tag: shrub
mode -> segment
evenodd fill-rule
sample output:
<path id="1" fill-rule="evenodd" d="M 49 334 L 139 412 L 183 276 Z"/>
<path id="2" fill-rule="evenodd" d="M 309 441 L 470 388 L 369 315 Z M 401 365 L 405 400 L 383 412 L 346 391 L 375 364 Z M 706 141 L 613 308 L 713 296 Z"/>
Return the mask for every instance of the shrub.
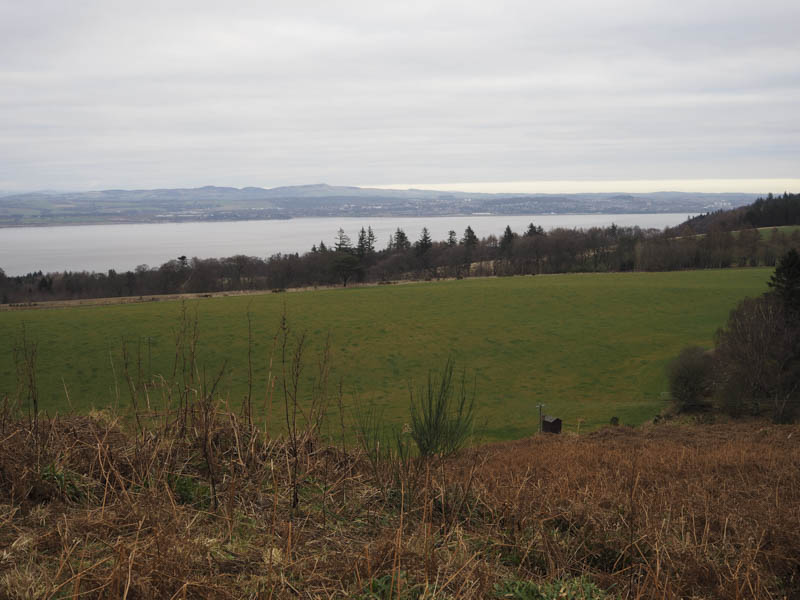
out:
<path id="1" fill-rule="evenodd" d="M 669 364 L 667 372 L 670 392 L 677 409 L 682 412 L 688 412 L 700 410 L 707 406 L 706 398 L 711 395 L 712 385 L 713 362 L 710 355 L 701 348 L 696 346 L 690 346 L 683 349 L 677 357 Z"/>
<path id="2" fill-rule="evenodd" d="M 195 478 L 182 475 L 168 475 L 167 482 L 178 503 L 206 509 L 211 505 L 211 496 L 209 487 Z"/>
<path id="3" fill-rule="evenodd" d="M 80 477 L 71 471 L 50 463 L 41 471 L 41 477 L 43 481 L 55 484 L 62 496 L 71 501 L 75 502 L 79 502 L 86 498 L 86 494 L 80 484 Z"/>
<path id="4" fill-rule="evenodd" d="M 427 385 L 419 390 L 416 399 L 412 390 L 410 407 L 411 427 L 411 434 L 421 457 L 446 456 L 453 454 L 464 446 L 473 430 L 474 412 L 474 392 L 468 391 L 464 373 L 457 393 L 453 381 L 454 364 L 452 360 L 448 359 L 440 377 L 436 377 L 433 373 L 429 373 Z"/>

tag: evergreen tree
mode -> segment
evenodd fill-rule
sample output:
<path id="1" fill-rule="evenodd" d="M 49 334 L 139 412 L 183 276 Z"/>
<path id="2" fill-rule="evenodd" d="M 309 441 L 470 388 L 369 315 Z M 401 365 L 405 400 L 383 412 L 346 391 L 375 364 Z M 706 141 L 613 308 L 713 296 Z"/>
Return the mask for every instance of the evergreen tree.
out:
<path id="1" fill-rule="evenodd" d="M 468 250 L 470 250 L 476 247 L 478 243 L 478 239 L 476 235 L 470 226 L 465 229 L 464 236 L 461 242 Z"/>
<path id="2" fill-rule="evenodd" d="M 502 257 L 510 258 L 514 241 L 516 236 L 508 225 L 505 230 L 502 238 L 499 245 L 500 253 Z"/>
<path id="3" fill-rule="evenodd" d="M 792 248 L 779 260 L 774 272 L 768 284 L 776 295 L 780 298 L 785 308 L 792 314 L 796 316 L 800 313 L 800 256 L 796 249 Z"/>
<path id="4" fill-rule="evenodd" d="M 451 247 L 455 246 L 457 243 L 457 235 L 455 231 L 451 229 L 448 233 L 447 245 Z"/>
<path id="5" fill-rule="evenodd" d="M 346 251 L 342 251 L 337 254 L 334 260 L 333 267 L 337 276 L 341 281 L 344 287 L 346 287 L 351 278 L 359 272 L 359 262 L 357 257 L 352 253 L 352 249 Z"/>
<path id="6" fill-rule="evenodd" d="M 394 234 L 394 249 L 401 251 L 406 250 L 410 248 L 411 244 L 407 236 L 404 231 L 399 227 Z"/>
<path id="7" fill-rule="evenodd" d="M 372 226 L 368 226 L 367 231 L 366 245 L 367 253 L 371 254 L 375 252 L 376 237 L 371 227 Z"/>
<path id="8" fill-rule="evenodd" d="M 418 256 L 421 256 L 425 254 L 431 249 L 432 245 L 432 240 L 428 230 L 426 227 L 423 227 L 420 237 L 415 244 L 415 249 Z"/>
<path id="9" fill-rule="evenodd" d="M 349 236 L 347 236 L 342 228 L 339 228 L 335 244 L 335 248 L 337 252 L 345 252 L 349 253 L 352 252 L 352 245 Z"/>
<path id="10" fill-rule="evenodd" d="M 535 226 L 533 222 L 531 222 L 528 227 L 527 231 L 524 233 L 525 237 L 532 237 L 538 235 L 543 235 L 545 230 L 540 226 Z"/>
<path id="11" fill-rule="evenodd" d="M 362 259 L 368 254 L 368 249 L 367 234 L 366 230 L 362 226 L 359 233 L 356 252 L 359 258 Z"/>

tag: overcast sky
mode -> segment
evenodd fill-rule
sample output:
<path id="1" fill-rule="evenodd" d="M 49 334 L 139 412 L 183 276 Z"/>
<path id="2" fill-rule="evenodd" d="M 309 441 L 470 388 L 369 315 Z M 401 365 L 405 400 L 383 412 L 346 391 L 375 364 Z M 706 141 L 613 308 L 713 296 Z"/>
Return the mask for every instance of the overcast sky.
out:
<path id="1" fill-rule="evenodd" d="M 425 1 L 223 2 L 0 0 L 0 190 L 189 187 L 206 185 L 265 186 L 324 182 L 351 185 L 473 185 L 488 189 L 586 186 L 597 179 L 654 189 L 784 191 L 749 187 L 800 183 L 800 153 L 800 1 L 670 0 L 519 2 Z"/>

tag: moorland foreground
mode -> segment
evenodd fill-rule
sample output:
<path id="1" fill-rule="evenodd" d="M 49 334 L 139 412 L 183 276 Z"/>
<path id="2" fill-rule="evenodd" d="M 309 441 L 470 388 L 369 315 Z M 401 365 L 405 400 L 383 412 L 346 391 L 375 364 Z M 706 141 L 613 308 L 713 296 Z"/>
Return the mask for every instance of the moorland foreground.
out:
<path id="1" fill-rule="evenodd" d="M 127 433 L 107 411 L 83 417 L 44 419 L 35 424 L 3 414 L 0 433 L 0 596 L 11 598 L 359 598 L 363 599 L 476 598 L 554 599 L 649 598 L 796 598 L 800 590 L 800 447 L 798 426 L 738 425 L 615 427 L 581 435 L 549 435 L 471 448 L 446 459 L 385 457 L 377 462 L 355 447 L 318 445 L 302 435 L 296 444 L 263 436 L 234 415 L 204 411 L 198 404 L 185 421 L 177 415 L 139 434 Z"/>
<path id="2" fill-rule="evenodd" d="M 795 598 L 800 592 L 800 428 L 752 420 L 736 423 L 715 415 L 651 422 L 667 406 L 664 367 L 685 345 L 711 346 L 715 331 L 742 298 L 764 293 L 771 269 L 754 268 L 660 273 L 592 274 L 494 278 L 303 292 L 3 311 L 0 319 L 10 344 L 0 363 L 0 597 L 19 598 L 517 598 Z M 448 357 L 466 370 L 466 389 L 475 393 L 475 430 L 471 443 L 458 451 L 413 452 L 417 425 L 408 428 L 411 391 L 424 398 L 426 376 L 440 377 Z M 536 434 L 539 402 L 566 421 L 564 435 Z M 612 416 L 637 426 L 603 427 Z"/>

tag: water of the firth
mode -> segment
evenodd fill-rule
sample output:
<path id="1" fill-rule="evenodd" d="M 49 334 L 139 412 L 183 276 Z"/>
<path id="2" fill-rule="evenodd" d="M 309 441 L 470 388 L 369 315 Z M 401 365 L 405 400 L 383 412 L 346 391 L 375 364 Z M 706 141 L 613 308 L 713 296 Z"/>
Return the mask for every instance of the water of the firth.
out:
<path id="1" fill-rule="evenodd" d="M 0 229 L 0 267 L 9 275 L 18 275 L 40 270 L 44 272 L 128 270 L 143 264 L 155 266 L 182 255 L 201 258 L 222 257 L 242 254 L 264 258 L 276 253 L 304 253 L 323 240 L 326 245 L 333 245 L 337 230 L 343 228 L 355 245 L 360 227 L 371 226 L 376 235 L 379 249 L 386 247 L 390 234 L 401 227 L 412 241 L 418 238 L 423 227 L 427 227 L 434 240 L 445 240 L 449 230 L 455 230 L 460 238 L 468 224 L 480 238 L 493 234 L 499 236 L 508 224 L 515 232 L 523 233 L 531 221 L 547 230 L 558 227 L 577 228 L 616 225 L 658 229 L 678 224 L 688 217 L 684 214 L 593 214 L 587 215 L 471 216 L 439 217 L 302 218 L 286 220 L 137 224 L 11 228 Z"/>

